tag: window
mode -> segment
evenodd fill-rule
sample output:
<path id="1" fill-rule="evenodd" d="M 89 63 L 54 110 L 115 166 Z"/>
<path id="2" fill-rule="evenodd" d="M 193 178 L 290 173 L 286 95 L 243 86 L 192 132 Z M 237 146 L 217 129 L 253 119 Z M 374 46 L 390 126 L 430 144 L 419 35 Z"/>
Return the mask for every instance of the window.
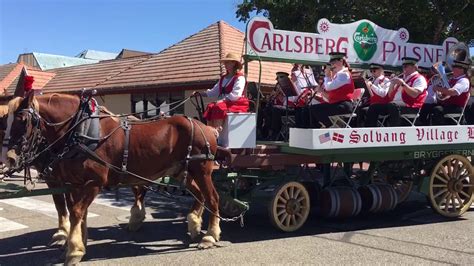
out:
<path id="1" fill-rule="evenodd" d="M 171 92 L 148 93 L 144 94 L 132 94 L 131 97 L 132 113 L 141 113 L 134 115 L 141 119 L 155 116 L 162 112 L 168 115 L 180 114 L 184 114 L 184 105 L 176 106 L 176 104 L 170 105 L 170 103 L 175 103 L 184 100 L 184 91 L 175 91 Z"/>

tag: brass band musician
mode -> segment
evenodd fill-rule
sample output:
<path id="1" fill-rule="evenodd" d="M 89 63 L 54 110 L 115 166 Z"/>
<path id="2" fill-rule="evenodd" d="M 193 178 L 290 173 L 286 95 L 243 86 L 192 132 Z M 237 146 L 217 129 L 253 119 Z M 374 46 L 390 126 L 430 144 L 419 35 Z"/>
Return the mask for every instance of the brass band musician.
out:
<path id="1" fill-rule="evenodd" d="M 291 76 L 291 80 L 295 87 L 298 95 L 295 101 L 295 123 L 297 128 L 305 128 L 309 127 L 309 111 L 308 107 L 313 98 L 314 89 L 319 86 L 316 81 L 311 67 L 306 67 L 302 65 L 295 64 L 292 70 Z"/>
<path id="2" fill-rule="evenodd" d="M 389 97 L 390 101 L 389 103 L 381 104 L 374 104 L 369 107 L 365 124 L 366 127 L 376 127 L 380 115 L 388 115 L 388 122 L 390 126 L 397 126 L 401 125 L 401 114 L 416 114 L 422 106 L 427 94 L 427 84 L 426 80 L 417 70 L 417 65 L 418 59 L 410 57 L 402 57 L 403 79 L 398 77 L 391 79 L 391 83 L 389 88 L 387 97 Z"/>
<path id="3" fill-rule="evenodd" d="M 329 116 L 347 113 L 350 113 L 353 107 L 352 100 L 352 95 L 354 91 L 354 84 L 349 70 L 349 66 L 345 58 L 346 54 L 339 52 L 333 52 L 329 54 L 330 56 L 330 62 L 331 67 L 325 69 L 324 87 L 317 90 L 327 97 L 327 103 L 323 103 L 311 106 L 311 114 L 313 121 L 313 126 L 318 128 L 322 125 L 329 128 L 332 124 L 329 118 Z"/>
<path id="4" fill-rule="evenodd" d="M 444 114 L 454 113 L 461 113 L 464 107 L 469 99 L 470 93 L 470 82 L 467 76 L 467 72 L 470 66 L 470 62 L 467 62 L 454 60 L 452 67 L 452 71 L 453 77 L 449 81 L 450 88 L 444 88 L 440 86 L 434 86 L 434 91 L 441 94 L 440 100 L 439 100 L 437 105 L 433 108 L 432 113 L 432 121 L 433 125 L 441 125 L 445 124 Z"/>

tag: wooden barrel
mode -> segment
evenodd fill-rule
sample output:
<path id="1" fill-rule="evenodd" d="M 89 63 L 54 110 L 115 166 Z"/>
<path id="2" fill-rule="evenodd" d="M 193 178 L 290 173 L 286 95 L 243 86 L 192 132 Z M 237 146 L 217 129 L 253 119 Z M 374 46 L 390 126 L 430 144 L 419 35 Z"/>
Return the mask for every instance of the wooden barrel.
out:
<path id="1" fill-rule="evenodd" d="M 362 203 L 361 198 L 358 192 L 355 188 L 349 187 L 335 187 L 333 188 L 329 188 L 322 190 L 320 196 L 321 210 L 321 214 L 326 217 L 349 217 L 358 215 L 361 210 Z"/>
<path id="2" fill-rule="evenodd" d="M 398 202 L 398 195 L 394 188 L 390 185 L 386 184 L 370 184 L 370 185 L 359 187 L 358 189 L 362 202 L 362 212 L 371 212 L 375 213 L 379 212 L 388 211 L 393 209 L 397 206 Z"/>

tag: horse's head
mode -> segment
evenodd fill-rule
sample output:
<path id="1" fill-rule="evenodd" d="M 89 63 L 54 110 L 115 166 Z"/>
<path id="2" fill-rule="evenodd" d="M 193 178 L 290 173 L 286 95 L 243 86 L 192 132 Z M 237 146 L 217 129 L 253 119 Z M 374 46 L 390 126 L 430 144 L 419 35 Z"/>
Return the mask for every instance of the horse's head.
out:
<path id="1" fill-rule="evenodd" d="M 13 116 L 13 120 L 10 129 L 10 139 L 8 144 L 7 161 L 9 167 L 14 168 L 18 166 L 18 155 L 26 151 L 27 147 L 35 145 L 32 140 L 35 129 L 39 129 L 40 120 L 39 111 L 39 106 L 32 93 L 28 96 L 24 98 L 20 97 L 15 98 L 9 102 L 9 115 Z"/>

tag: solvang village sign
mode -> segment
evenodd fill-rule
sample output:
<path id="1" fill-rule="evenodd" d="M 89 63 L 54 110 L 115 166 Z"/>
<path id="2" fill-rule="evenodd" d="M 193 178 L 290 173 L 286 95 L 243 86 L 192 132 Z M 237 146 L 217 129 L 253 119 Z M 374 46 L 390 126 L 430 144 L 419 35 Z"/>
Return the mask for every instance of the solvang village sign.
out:
<path id="1" fill-rule="evenodd" d="M 289 146 L 294 147 L 315 150 L 321 150 L 347 148 L 363 148 L 386 147 L 415 146 L 457 144 L 474 143 L 474 126 L 439 126 L 437 127 L 391 127 L 369 128 L 339 128 L 317 129 L 307 129 L 291 128 L 290 133 Z"/>
<path id="2" fill-rule="evenodd" d="M 347 52 L 348 61 L 351 65 L 362 66 L 372 63 L 377 63 L 394 67 L 401 65 L 401 58 L 406 56 L 419 58 L 419 66 L 430 67 L 436 62 L 442 61 L 450 47 L 458 42 L 455 38 L 449 37 L 440 45 L 409 43 L 409 33 L 407 29 L 391 30 L 385 29 L 368 20 L 361 20 L 347 24 L 333 24 L 324 18 L 319 20 L 317 24 L 317 33 L 310 33 L 280 30 L 276 30 L 268 19 L 261 17 L 255 17 L 248 23 L 246 33 L 246 56 L 250 59 L 261 59 L 265 61 L 282 61 L 308 63 L 325 63 L 329 61 L 329 52 Z"/>

